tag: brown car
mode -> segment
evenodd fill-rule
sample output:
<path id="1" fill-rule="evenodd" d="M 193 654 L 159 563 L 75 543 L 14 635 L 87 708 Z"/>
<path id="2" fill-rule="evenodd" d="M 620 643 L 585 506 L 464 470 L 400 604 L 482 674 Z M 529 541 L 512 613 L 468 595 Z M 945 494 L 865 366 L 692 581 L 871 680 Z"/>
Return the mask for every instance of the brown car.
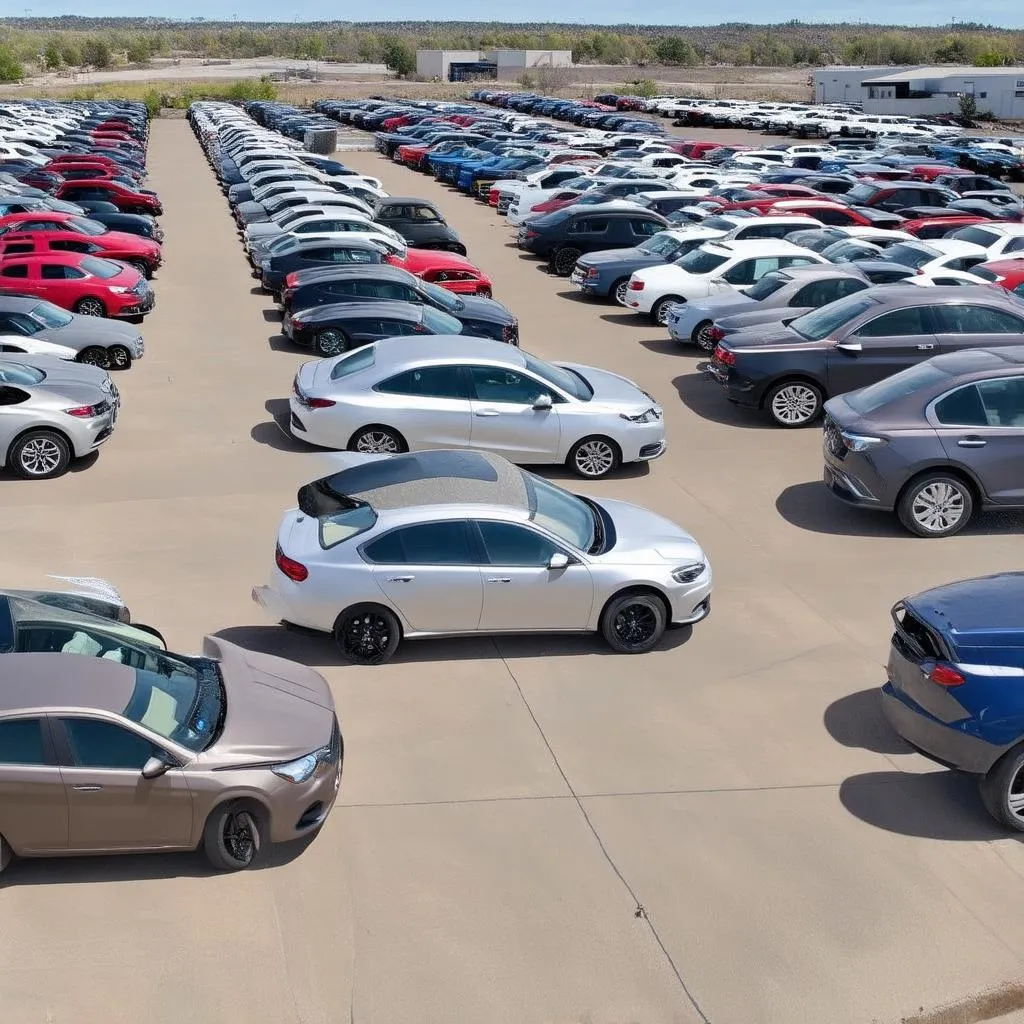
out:
<path id="1" fill-rule="evenodd" d="M 214 867 L 225 871 L 249 867 L 269 845 L 314 833 L 322 824 L 338 796 L 343 758 L 342 738 L 327 682 L 313 670 L 279 658 L 250 652 L 218 638 L 206 637 L 203 657 L 184 657 L 153 649 L 134 651 L 133 666 L 109 657 L 48 653 L 4 654 L 0 663 L 0 870 L 14 854 L 27 857 L 202 849 Z"/>

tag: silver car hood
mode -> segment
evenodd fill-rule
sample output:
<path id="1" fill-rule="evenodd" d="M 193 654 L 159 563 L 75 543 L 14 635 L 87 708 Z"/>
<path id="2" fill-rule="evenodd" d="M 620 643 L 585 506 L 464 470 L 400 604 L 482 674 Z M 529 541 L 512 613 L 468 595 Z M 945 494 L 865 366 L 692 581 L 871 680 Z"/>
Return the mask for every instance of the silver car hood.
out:
<path id="1" fill-rule="evenodd" d="M 613 548 L 604 554 L 593 556 L 596 563 L 617 564 L 668 564 L 678 566 L 706 560 L 705 553 L 697 541 L 680 526 L 644 508 L 623 501 L 602 498 L 597 502 L 608 514 L 614 523 L 616 538 Z"/>
<path id="2" fill-rule="evenodd" d="M 594 392 L 590 402 L 605 405 L 613 405 L 641 409 L 659 405 L 652 396 L 642 390 L 635 382 L 605 370 L 582 364 L 560 362 L 555 365 L 577 372 L 590 384 Z"/>

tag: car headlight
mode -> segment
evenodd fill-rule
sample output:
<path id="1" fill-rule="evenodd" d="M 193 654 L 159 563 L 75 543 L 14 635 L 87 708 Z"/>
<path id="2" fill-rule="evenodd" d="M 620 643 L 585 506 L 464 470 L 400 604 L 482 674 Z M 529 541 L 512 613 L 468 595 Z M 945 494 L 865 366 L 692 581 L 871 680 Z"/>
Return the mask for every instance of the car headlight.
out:
<path id="1" fill-rule="evenodd" d="M 321 763 L 325 763 L 330 759 L 331 749 L 329 745 L 325 745 L 317 750 L 290 762 L 271 766 L 271 771 L 278 776 L 296 784 L 304 783 L 311 778 Z"/>
<path id="2" fill-rule="evenodd" d="M 694 562 L 679 567 L 673 570 L 671 574 L 673 579 L 680 584 L 684 584 L 692 582 L 699 578 L 706 570 L 706 563 L 702 562 Z"/>
<path id="3" fill-rule="evenodd" d="M 639 414 L 632 414 L 620 413 L 620 418 L 638 424 L 642 424 L 654 422 L 661 418 L 657 410 L 652 407 Z"/>
<path id="4" fill-rule="evenodd" d="M 841 435 L 844 446 L 850 451 L 855 452 L 861 452 L 878 447 L 884 446 L 888 443 L 887 439 L 873 436 L 853 434 L 842 431 Z"/>
<path id="5" fill-rule="evenodd" d="M 109 286 L 109 291 L 116 294 L 125 294 L 130 290 L 126 287 L 120 286 Z"/>

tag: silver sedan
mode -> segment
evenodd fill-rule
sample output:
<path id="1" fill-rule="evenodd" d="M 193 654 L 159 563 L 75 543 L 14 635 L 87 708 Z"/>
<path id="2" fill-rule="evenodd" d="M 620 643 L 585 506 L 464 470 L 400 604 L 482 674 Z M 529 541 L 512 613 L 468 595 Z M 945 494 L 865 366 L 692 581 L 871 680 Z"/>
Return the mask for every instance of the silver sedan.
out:
<path id="1" fill-rule="evenodd" d="M 548 363 L 508 344 L 461 336 L 416 336 L 381 340 L 341 356 L 305 363 L 295 378 L 291 399 L 290 431 L 294 437 L 327 448 L 375 454 L 457 447 L 494 452 L 520 464 L 565 464 L 581 476 L 594 479 L 608 475 L 625 462 L 650 461 L 666 450 L 663 409 L 632 381 L 607 371 L 583 365 Z"/>
<path id="2" fill-rule="evenodd" d="M 693 624 L 709 614 L 713 575 L 704 550 L 686 530 L 661 516 L 627 502 L 576 496 L 497 457 L 479 452 L 437 450 L 367 459 L 300 488 L 297 507 L 285 513 L 279 529 L 270 585 L 254 588 L 253 599 L 279 621 L 333 635 L 344 657 L 361 664 L 382 664 L 392 656 L 403 638 L 512 633 L 597 632 L 616 652 L 636 654 L 654 649 L 669 624 Z"/>

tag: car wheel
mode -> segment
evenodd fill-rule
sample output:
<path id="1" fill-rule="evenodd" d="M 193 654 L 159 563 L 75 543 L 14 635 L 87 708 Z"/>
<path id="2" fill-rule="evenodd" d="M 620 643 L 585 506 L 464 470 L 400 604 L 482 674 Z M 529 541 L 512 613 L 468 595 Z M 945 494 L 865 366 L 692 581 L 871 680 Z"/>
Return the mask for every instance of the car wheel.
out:
<path id="1" fill-rule="evenodd" d="M 652 319 L 656 323 L 663 326 L 667 324 L 667 320 L 670 307 L 674 304 L 684 301 L 676 296 L 666 296 L 655 303 L 652 308 L 650 315 Z"/>
<path id="2" fill-rule="evenodd" d="M 387 455 L 401 453 L 407 451 L 408 447 L 403 437 L 397 432 L 387 427 L 379 425 L 373 425 L 361 429 L 352 435 L 347 446 L 348 450 L 364 454 Z"/>
<path id="3" fill-rule="evenodd" d="M 90 346 L 78 354 L 77 361 L 84 364 L 91 365 L 104 369 L 108 369 L 110 364 L 109 354 L 107 350 L 97 346 Z"/>
<path id="4" fill-rule="evenodd" d="M 897 503 L 897 517 L 907 530 L 921 537 L 943 537 L 955 535 L 966 526 L 972 517 L 974 508 L 974 498 L 970 488 L 963 480 L 953 475 L 938 472 L 920 476 L 905 487 Z"/>
<path id="5" fill-rule="evenodd" d="M 314 346 L 317 353 L 324 357 L 332 357 L 343 353 L 346 349 L 346 336 L 339 330 L 330 329 L 319 332 L 315 337 Z"/>
<path id="6" fill-rule="evenodd" d="M 589 479 L 597 479 L 605 476 L 617 469 L 621 461 L 621 453 L 615 442 L 608 438 L 600 436 L 591 436 L 583 439 L 573 446 L 567 459 L 567 466 L 579 476 Z"/>
<path id="7" fill-rule="evenodd" d="M 7 461 L 12 471 L 22 478 L 31 479 L 50 479 L 63 475 L 69 467 L 71 456 L 71 449 L 66 439 L 55 432 L 43 430 L 29 431 L 17 439 L 10 448 Z"/>
<path id="8" fill-rule="evenodd" d="M 0 873 L 9 865 L 12 858 L 12 852 L 4 837 L 0 834 Z"/>
<path id="9" fill-rule="evenodd" d="M 257 862 L 264 847 L 262 817 L 252 806 L 241 802 L 230 802 L 215 808 L 207 820 L 203 835 L 203 847 L 205 855 L 214 868 L 221 871 L 234 871 L 247 869 Z"/>
<path id="10" fill-rule="evenodd" d="M 978 783 L 983 804 L 990 815 L 1003 825 L 1015 831 L 1024 831 L 1024 746 L 1018 746 L 1004 755 Z"/>
<path id="11" fill-rule="evenodd" d="M 151 273 L 147 264 L 140 260 L 128 260 L 127 264 L 138 271 L 144 279 L 148 279 L 151 277 Z"/>
<path id="12" fill-rule="evenodd" d="M 492 290 L 488 288 L 480 288 L 476 293 L 477 296 L 483 298 L 492 298 L 493 296 Z"/>
<path id="13" fill-rule="evenodd" d="M 697 325 L 694 329 L 691 335 L 691 339 L 696 346 L 702 351 L 707 352 L 713 352 L 717 344 L 710 334 L 714 323 L 710 320 L 705 320 Z"/>
<path id="14" fill-rule="evenodd" d="M 114 345 L 109 350 L 109 369 L 116 370 L 126 370 L 130 368 L 132 364 L 132 359 L 131 355 L 126 347 L 119 345 Z"/>
<path id="15" fill-rule="evenodd" d="M 818 386 L 808 381 L 798 380 L 796 381 L 784 381 L 776 385 L 768 392 L 765 405 L 773 421 L 777 425 L 788 428 L 804 427 L 815 420 L 821 412 L 824 399 L 822 391 Z"/>
<path id="16" fill-rule="evenodd" d="M 600 625 L 601 634 L 612 649 L 619 653 L 635 654 L 649 652 L 660 640 L 666 628 L 667 615 L 664 603 L 657 595 L 647 592 L 634 592 L 619 595 L 610 601 L 602 614 Z"/>
<path id="17" fill-rule="evenodd" d="M 105 317 L 107 314 L 105 306 L 98 298 L 92 297 L 87 297 L 78 301 L 75 306 L 73 311 L 81 315 L 99 317 Z"/>
<path id="18" fill-rule="evenodd" d="M 558 249 L 553 253 L 549 261 L 551 271 L 557 276 L 566 277 L 571 274 L 577 261 L 582 254 L 580 250 L 569 245 Z"/>
<path id="19" fill-rule="evenodd" d="M 347 609 L 339 616 L 334 629 L 335 641 L 343 657 L 356 664 L 369 665 L 382 665 L 390 659 L 397 649 L 401 639 L 401 626 L 396 616 L 388 609 L 376 604 L 359 604 Z"/>
<path id="20" fill-rule="evenodd" d="M 628 288 L 629 278 L 621 278 L 613 284 L 610 293 L 616 303 L 620 305 L 625 305 L 628 292 Z"/>

